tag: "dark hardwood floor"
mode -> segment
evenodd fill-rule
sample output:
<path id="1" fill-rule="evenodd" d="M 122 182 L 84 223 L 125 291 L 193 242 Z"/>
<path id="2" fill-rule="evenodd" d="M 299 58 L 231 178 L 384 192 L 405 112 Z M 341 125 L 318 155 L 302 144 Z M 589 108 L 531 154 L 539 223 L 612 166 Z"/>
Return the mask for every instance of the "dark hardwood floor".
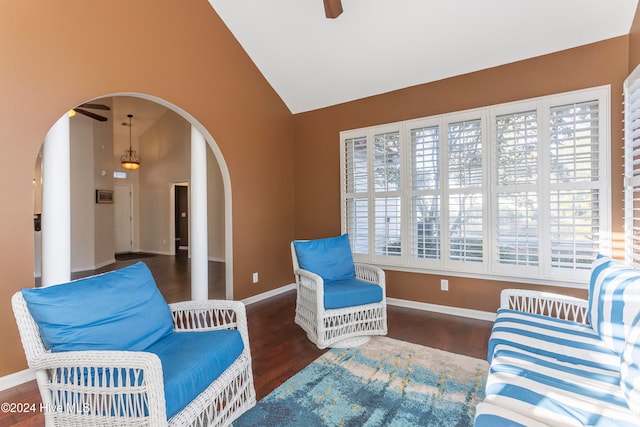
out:
<path id="1" fill-rule="evenodd" d="M 295 291 L 289 292 L 246 306 L 252 357 L 255 389 L 258 401 L 327 350 L 320 350 L 308 340 L 301 328 L 294 324 Z M 488 322 L 398 307 L 388 306 L 389 337 L 478 358 L 486 358 L 487 343 L 492 323 Z M 168 302 L 173 302 L 188 299 L 190 294 L 188 261 L 179 257 L 155 256 L 143 259 L 152 271 L 160 289 Z M 0 392 L 0 402 L 40 403 L 40 397 L 34 380 L 25 384 Z M 37 412 L 21 414 L 0 413 L 0 426 L 44 426 L 44 416 Z M 210 281 L 210 298 L 218 298 L 224 295 L 224 264 L 214 263 L 210 267 L 210 275 L 219 279 Z M 130 264 L 137 260 L 124 260 L 100 270 L 100 272 Z"/>

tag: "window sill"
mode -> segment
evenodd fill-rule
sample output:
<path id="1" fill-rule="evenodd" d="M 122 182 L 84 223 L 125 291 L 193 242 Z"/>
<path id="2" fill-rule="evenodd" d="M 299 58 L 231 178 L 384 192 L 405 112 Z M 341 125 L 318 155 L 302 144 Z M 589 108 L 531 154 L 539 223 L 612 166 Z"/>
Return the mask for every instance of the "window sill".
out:
<path id="1" fill-rule="evenodd" d="M 506 282 L 533 285 L 538 285 L 569 288 L 576 289 L 588 289 L 588 278 L 580 280 L 572 281 L 564 279 L 543 279 L 527 278 L 495 274 L 475 273 L 446 270 L 429 269 L 388 264 L 366 262 L 386 270 L 438 276 L 457 277 Z"/>

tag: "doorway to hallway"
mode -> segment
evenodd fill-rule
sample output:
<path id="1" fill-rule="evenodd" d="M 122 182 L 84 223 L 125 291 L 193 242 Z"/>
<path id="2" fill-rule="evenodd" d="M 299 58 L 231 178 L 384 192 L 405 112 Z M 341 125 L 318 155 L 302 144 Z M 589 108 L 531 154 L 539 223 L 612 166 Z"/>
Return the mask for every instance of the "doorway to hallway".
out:
<path id="1" fill-rule="evenodd" d="M 187 184 L 176 184 L 174 187 L 174 198 L 175 202 L 174 206 L 175 222 L 175 251 L 176 255 L 180 253 L 180 251 L 188 251 L 189 247 L 189 200 L 188 193 L 189 188 Z"/>

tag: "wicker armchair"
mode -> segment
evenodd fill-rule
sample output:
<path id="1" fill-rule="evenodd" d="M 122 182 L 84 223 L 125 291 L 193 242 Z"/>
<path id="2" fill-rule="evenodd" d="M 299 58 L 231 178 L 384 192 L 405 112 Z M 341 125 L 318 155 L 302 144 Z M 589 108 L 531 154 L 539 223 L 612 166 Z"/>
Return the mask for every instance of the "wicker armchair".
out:
<path id="1" fill-rule="evenodd" d="M 174 425 L 179 426 L 226 426 L 256 403 L 253 381 L 245 308 L 241 302 L 215 300 L 169 304 L 175 332 L 230 330 L 236 330 L 240 333 L 244 349 L 236 359 L 193 400 L 168 420 L 162 367 L 160 358 L 154 353 L 143 351 L 96 350 L 51 352 L 44 344 L 38 324 L 32 315 L 22 292 L 17 292 L 12 299 L 12 305 L 29 367 L 34 370 L 42 401 L 42 407 L 47 425 L 156 426 Z"/>
<path id="2" fill-rule="evenodd" d="M 342 348 L 358 346 L 368 341 L 373 335 L 387 335 L 387 325 L 385 275 L 383 270 L 374 266 L 358 263 L 354 263 L 355 277 L 380 287 L 382 291 L 382 299 L 377 302 L 332 309 L 325 308 L 325 280 L 319 275 L 300 267 L 294 241 L 291 245 L 292 261 L 297 291 L 295 322 L 306 331 L 308 337 L 320 350 L 327 347 Z"/>

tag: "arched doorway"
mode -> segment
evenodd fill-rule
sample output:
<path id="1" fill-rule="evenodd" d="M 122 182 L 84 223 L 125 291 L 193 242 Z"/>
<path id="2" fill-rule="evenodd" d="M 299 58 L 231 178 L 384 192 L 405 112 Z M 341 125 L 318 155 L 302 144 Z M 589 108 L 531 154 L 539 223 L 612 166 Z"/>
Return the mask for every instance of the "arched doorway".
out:
<path id="1" fill-rule="evenodd" d="M 104 126 L 87 130 L 87 126 L 93 125 L 93 121 L 86 117 L 80 118 L 86 122 L 78 127 L 80 131 L 72 129 L 70 140 L 72 164 L 72 170 L 79 164 L 86 168 L 86 163 L 73 158 L 86 148 L 87 135 L 92 134 L 95 149 L 93 154 L 84 153 L 85 157 L 93 155 L 92 172 L 95 177 L 92 183 L 98 191 L 101 182 L 111 179 L 114 185 L 118 179 L 111 176 L 115 172 L 129 176 L 117 183 L 130 185 L 133 190 L 132 217 L 136 218 L 133 229 L 134 249 L 160 252 L 173 247 L 172 232 L 169 221 L 163 219 L 172 215 L 173 206 L 153 198 L 156 193 L 168 197 L 174 183 L 188 180 L 188 171 L 178 171 L 176 158 L 183 156 L 184 149 L 169 144 L 169 140 L 179 138 L 184 129 L 193 127 L 204 137 L 210 152 L 207 169 L 214 169 L 219 176 L 213 190 L 217 212 L 213 216 L 214 243 L 208 245 L 215 248 L 211 258 L 225 262 L 224 275 L 226 299 L 233 299 L 233 281 L 231 219 L 231 189 L 229 173 L 221 152 L 210 133 L 188 113 L 175 105 L 156 97 L 135 93 L 115 93 L 86 102 L 110 105 L 111 109 L 108 113 L 100 112 L 110 116 L 111 136 Z M 128 173 L 113 158 L 123 152 L 123 133 L 127 149 L 129 142 L 128 130 L 140 130 L 136 126 L 143 128 L 145 134 L 135 133 L 133 139 L 135 147 L 141 145 L 142 167 L 137 180 L 132 178 L 135 171 Z M 136 108 L 131 129 L 120 127 L 123 118 L 132 113 Z M 84 145 L 81 149 L 73 149 L 79 141 L 74 141 L 74 133 L 81 132 Z M 154 213 L 159 209 L 162 218 L 155 221 L 148 221 L 148 211 Z M 113 153 L 111 164 L 101 156 L 101 150 Z M 94 224 L 103 222 L 96 206 Z M 102 143 L 96 139 L 111 137 L 111 143 Z M 155 144 L 152 148 L 143 146 L 150 143 L 144 140 L 154 139 Z M 104 256 L 98 256 L 97 266 L 104 261 Z M 95 232 L 96 243 L 100 241 L 99 232 Z M 37 201 L 34 205 L 36 215 L 39 207 Z M 34 185 L 40 177 L 34 176 Z M 158 138 L 166 140 L 158 144 Z M 151 231 L 143 229 L 151 226 Z M 115 253 L 115 246 L 110 252 Z M 36 257 L 39 252 L 36 246 Z"/>

